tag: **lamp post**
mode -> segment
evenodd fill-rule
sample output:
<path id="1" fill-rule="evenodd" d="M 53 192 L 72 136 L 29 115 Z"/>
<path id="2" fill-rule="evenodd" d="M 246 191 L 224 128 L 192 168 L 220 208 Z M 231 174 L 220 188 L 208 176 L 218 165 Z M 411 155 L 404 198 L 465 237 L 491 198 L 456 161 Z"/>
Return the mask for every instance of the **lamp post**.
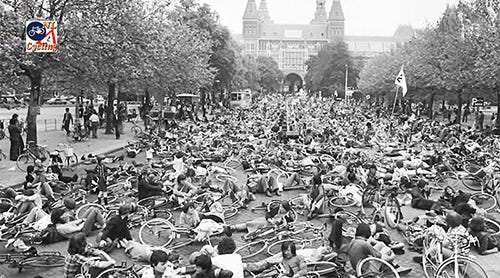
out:
<path id="1" fill-rule="evenodd" d="M 347 90 L 348 86 L 347 88 L 348 72 L 348 66 L 346 63 L 345 68 L 345 99 L 347 103 L 348 101 Z"/>

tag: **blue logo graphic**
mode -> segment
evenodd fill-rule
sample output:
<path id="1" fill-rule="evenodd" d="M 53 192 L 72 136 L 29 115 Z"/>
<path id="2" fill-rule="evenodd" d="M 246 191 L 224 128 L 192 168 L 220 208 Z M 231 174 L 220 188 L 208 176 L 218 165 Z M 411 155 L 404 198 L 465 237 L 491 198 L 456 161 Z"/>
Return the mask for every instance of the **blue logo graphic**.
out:
<path id="1" fill-rule="evenodd" d="M 45 37 L 46 31 L 42 23 L 38 22 L 34 21 L 36 22 L 31 22 L 28 26 L 26 30 L 26 33 L 31 40 L 38 41 L 42 40 Z"/>

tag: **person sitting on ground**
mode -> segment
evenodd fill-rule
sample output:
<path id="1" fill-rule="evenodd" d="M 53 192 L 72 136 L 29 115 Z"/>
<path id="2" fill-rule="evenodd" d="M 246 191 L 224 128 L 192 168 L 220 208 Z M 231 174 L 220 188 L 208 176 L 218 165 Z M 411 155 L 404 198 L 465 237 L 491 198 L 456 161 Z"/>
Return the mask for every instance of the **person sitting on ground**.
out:
<path id="1" fill-rule="evenodd" d="M 191 276 L 183 275 L 189 271 L 189 267 L 178 267 L 178 255 L 172 253 L 168 253 L 163 250 L 154 250 L 151 254 L 149 261 L 150 266 L 144 267 L 140 272 L 141 278 L 155 278 L 159 277 L 178 278 L 187 278 Z"/>
<path id="2" fill-rule="evenodd" d="M 95 268 L 104 269 L 112 266 L 116 264 L 116 261 L 109 256 L 106 252 L 96 249 L 90 248 L 87 242 L 86 237 L 83 233 L 77 233 L 70 238 L 68 246 L 68 255 L 66 256 L 64 268 L 64 278 L 75 278 L 79 274 L 81 274 L 82 265 L 86 264 L 89 268 Z"/>
<path id="3" fill-rule="evenodd" d="M 364 223 L 360 223 L 356 229 L 355 238 L 351 242 L 348 248 L 348 257 L 352 268 L 356 269 L 359 262 L 366 258 L 371 256 L 381 258 L 382 254 L 378 251 L 369 243 L 367 241 L 371 234 L 370 226 Z"/>
<path id="4" fill-rule="evenodd" d="M 97 236 L 96 240 L 99 244 L 99 248 L 104 248 L 110 251 L 115 247 L 123 247 L 119 240 L 124 239 L 130 240 L 132 239 L 128 225 L 128 217 L 132 210 L 132 206 L 128 204 L 119 206 L 118 215 L 114 216 L 108 220 L 102 232 Z"/>
<path id="5" fill-rule="evenodd" d="M 224 195 L 229 195 L 230 199 L 231 197 L 232 202 L 237 202 L 240 207 L 245 208 L 246 208 L 248 203 L 253 200 L 255 200 L 255 195 L 254 197 L 252 193 L 250 193 L 248 187 L 245 185 L 239 185 L 233 181 L 231 180 L 226 180 L 222 189 Z"/>
<path id="6" fill-rule="evenodd" d="M 61 240 L 69 238 L 75 233 L 80 232 L 87 236 L 94 230 L 104 227 L 104 219 L 100 211 L 96 208 L 90 209 L 83 215 L 82 219 L 78 219 L 71 221 L 67 221 L 62 217 L 65 213 L 64 209 L 57 208 L 52 211 L 50 216 L 51 224 L 49 224 L 44 232 L 52 233 L 53 231 L 52 226 L 60 237 Z M 47 235 L 54 238 L 49 240 L 53 240 L 50 242 L 56 242 L 58 237 L 54 235 Z"/>
<path id="7" fill-rule="evenodd" d="M 40 194 L 36 191 L 32 189 L 25 189 L 24 191 L 23 189 L 23 194 L 20 194 L 16 195 L 15 199 L 18 203 L 17 204 L 17 212 L 16 210 L 17 215 L 21 215 L 27 213 L 36 207 L 41 208 L 42 208 L 43 204 L 42 198 Z"/>
<path id="8" fill-rule="evenodd" d="M 194 263 L 197 269 L 197 270 L 192 277 L 195 278 L 229 278 L 233 277 L 233 273 L 231 271 L 222 269 L 213 265 L 210 256 L 202 254 L 195 258 Z"/>
<path id="9" fill-rule="evenodd" d="M 280 195 L 278 184 L 276 178 L 272 176 L 265 174 L 266 175 L 261 175 L 259 174 L 248 179 L 247 184 L 247 185 L 253 193 L 263 193 L 267 195 L 265 196 L 271 197 L 273 192 L 280 197 L 281 193 Z M 252 182 L 252 181 L 256 181 L 257 182 Z"/>
<path id="10" fill-rule="evenodd" d="M 243 278 L 244 276 L 243 269 L 243 265 L 242 258 L 240 254 L 234 253 L 236 246 L 234 240 L 230 237 L 224 236 L 221 240 L 217 246 L 217 255 L 212 258 L 212 263 L 216 266 L 228 270 L 232 272 L 234 278 Z"/>
<path id="11" fill-rule="evenodd" d="M 312 185 L 309 196 L 311 203 L 307 217 L 309 221 L 318 214 L 325 212 L 327 203 L 326 202 L 325 190 L 322 181 L 320 174 L 316 174 L 312 180 Z"/>
<path id="12" fill-rule="evenodd" d="M 185 203 L 180 214 L 178 224 L 181 227 L 186 227 L 190 229 L 193 229 L 197 227 L 200 222 L 200 218 L 198 214 L 198 212 L 195 208 L 194 203 L 190 202 L 186 203 Z"/>
<path id="13" fill-rule="evenodd" d="M 290 277 L 294 278 L 303 277 L 307 274 L 307 267 L 306 262 L 303 256 L 297 254 L 295 243 L 292 241 L 286 241 L 281 244 L 282 261 L 280 267 L 281 275 L 278 277 Z"/>
<path id="14" fill-rule="evenodd" d="M 471 219 L 470 219 L 468 232 L 469 231 L 470 235 L 477 238 L 478 242 L 477 244 L 473 245 L 477 251 L 479 255 L 486 255 L 495 253 L 500 252 L 500 238 L 496 235 L 492 234 L 492 232 L 487 229 L 485 224 L 484 218 L 479 216 L 475 216 Z"/>
<path id="15" fill-rule="evenodd" d="M 181 174 L 177 177 L 175 186 L 173 188 L 173 192 L 172 197 L 175 202 L 180 205 L 181 205 L 188 199 L 195 195 L 198 190 L 197 188 L 188 181 L 187 182 L 187 177 L 183 174 Z"/>
<path id="16" fill-rule="evenodd" d="M 156 196 L 161 196 L 164 192 L 163 186 L 162 185 L 155 182 L 154 179 L 155 175 L 151 173 L 149 176 L 147 171 L 143 171 L 143 172 L 138 178 L 138 200 L 141 200 L 149 197 Z"/>

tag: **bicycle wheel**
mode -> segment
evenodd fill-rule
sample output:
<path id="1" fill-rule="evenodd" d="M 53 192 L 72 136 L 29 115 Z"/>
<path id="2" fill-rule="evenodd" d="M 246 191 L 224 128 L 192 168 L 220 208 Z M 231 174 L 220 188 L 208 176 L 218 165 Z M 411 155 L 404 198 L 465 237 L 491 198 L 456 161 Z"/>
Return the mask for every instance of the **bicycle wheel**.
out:
<path id="1" fill-rule="evenodd" d="M 496 236 L 500 235 L 500 224 L 497 222 L 493 220 L 486 218 L 485 217 L 484 222 L 486 230 L 492 234 L 492 235 Z"/>
<path id="2" fill-rule="evenodd" d="M 21 154 L 17 159 L 17 163 L 16 161 L 17 166 L 21 171 L 26 172 L 29 165 L 34 165 L 34 158 L 30 155 L 26 153 L 23 153 L 25 154 Z"/>
<path id="3" fill-rule="evenodd" d="M 105 211 L 105 208 L 102 206 L 98 204 L 94 203 L 87 203 L 78 208 L 75 213 L 77 215 L 75 215 L 77 219 L 83 219 L 87 216 L 89 211 L 92 209 L 98 209 L 101 213 L 102 215 Z"/>
<path id="4" fill-rule="evenodd" d="M 171 243 L 175 236 L 174 228 L 173 224 L 168 221 L 164 219 L 159 218 L 155 218 L 148 221 L 142 225 L 139 231 L 139 239 L 142 244 L 146 244 L 152 246 L 159 246 L 166 247 Z"/>
<path id="5" fill-rule="evenodd" d="M 66 157 L 66 161 L 65 163 L 69 164 L 66 166 L 71 167 L 73 165 L 78 164 L 78 157 L 77 155 L 73 153 L 74 154 L 68 157 Z"/>
<path id="6" fill-rule="evenodd" d="M 467 176 L 462 179 L 462 181 L 463 185 L 469 189 L 475 191 L 479 191 L 482 189 L 483 185 L 483 180 L 474 176 L 470 175 Z"/>
<path id="7" fill-rule="evenodd" d="M 141 127 L 137 126 L 133 126 L 131 129 L 131 133 L 135 136 L 133 137 L 138 137 L 139 135 L 140 133 L 141 135 L 142 131 Z"/>
<path id="8" fill-rule="evenodd" d="M 423 247 L 422 264 L 424 273 L 427 278 L 435 278 L 437 270 L 442 261 L 439 259 L 440 255 L 440 252 L 436 252 L 431 250 L 436 250 L 435 246 L 438 239 L 432 236 L 425 236 L 423 242 Z"/>
<path id="9" fill-rule="evenodd" d="M 139 278 L 140 276 L 131 268 L 110 268 L 100 273 L 96 278 Z"/>
<path id="10" fill-rule="evenodd" d="M 64 266 L 65 260 L 65 256 L 52 254 L 41 254 L 36 256 L 24 259 L 20 261 L 19 262 L 19 268 L 30 267 L 43 267 L 45 268 L 60 267 Z"/>
<path id="11" fill-rule="evenodd" d="M 257 241 L 246 244 L 236 249 L 236 250 L 233 252 L 241 255 L 242 259 L 246 259 L 250 258 L 259 254 L 266 249 L 267 245 L 266 241 L 261 240 Z"/>
<path id="12" fill-rule="evenodd" d="M 230 175 L 224 174 L 218 174 L 216 177 L 216 178 L 219 182 L 223 182 L 228 181 L 226 180 L 232 181 L 236 183 L 238 182 L 238 179 L 235 177 Z"/>
<path id="13" fill-rule="evenodd" d="M 463 165 L 463 169 L 469 174 L 472 174 L 476 173 L 483 168 L 479 165 L 473 163 L 467 162 Z"/>
<path id="14" fill-rule="evenodd" d="M 374 205 L 375 204 L 380 204 L 381 202 L 381 198 L 380 193 L 378 190 L 374 189 L 367 189 L 363 191 L 362 198 L 362 208 L 366 215 L 372 215 L 375 213 L 376 209 Z"/>
<path id="15" fill-rule="evenodd" d="M 398 201 L 395 197 L 388 197 L 384 206 L 384 216 L 385 222 L 389 227 L 394 229 L 400 222 L 402 218 L 402 214 L 399 202 Z"/>
<path id="16" fill-rule="evenodd" d="M 448 277 L 452 278 L 456 277 L 479 278 L 487 278 L 488 276 L 485 270 L 478 263 L 471 259 L 466 257 L 460 256 L 456 258 L 450 258 L 445 261 L 441 264 L 437 270 L 435 277 Z"/>
<path id="17" fill-rule="evenodd" d="M 358 263 L 356 269 L 357 277 L 360 278 L 374 277 L 381 278 L 398 278 L 400 277 L 394 267 L 387 262 L 381 259 L 373 257 L 369 257 L 364 259 Z"/>
<path id="18" fill-rule="evenodd" d="M 320 275 L 320 276 L 325 275 L 332 274 L 330 273 L 336 272 L 337 268 L 336 264 L 332 262 L 323 261 L 319 261 L 317 262 L 313 262 L 307 263 L 307 267 L 308 273 L 314 273 Z"/>
<path id="19" fill-rule="evenodd" d="M 340 211 L 335 214 L 334 218 L 340 220 L 342 220 L 343 223 L 342 227 L 343 233 L 346 237 L 350 237 L 354 238 L 355 232 L 357 227 L 362 221 L 354 214 L 350 212 L 346 211 Z"/>
<path id="20" fill-rule="evenodd" d="M 487 211 L 494 209 L 497 205 L 497 201 L 495 197 L 489 194 L 483 193 L 475 193 L 477 194 L 473 194 L 470 198 L 476 203 L 477 207 L 478 207 Z"/>
<path id="21" fill-rule="evenodd" d="M 269 245 L 266 250 L 267 250 L 267 254 L 271 256 L 281 253 L 281 246 L 284 242 L 291 241 L 295 243 L 297 249 L 306 249 L 304 248 L 312 249 L 316 249 L 321 246 L 322 246 L 324 242 L 323 238 L 317 237 L 319 238 L 307 239 L 300 239 L 298 238 L 282 240 L 275 242 Z"/>
<path id="22" fill-rule="evenodd" d="M 329 200 L 329 204 L 331 207 L 338 208 L 345 208 L 354 206 L 356 203 L 356 202 L 352 197 L 346 196 L 338 196 L 334 197 Z"/>
<path id="23" fill-rule="evenodd" d="M 239 168 L 241 165 L 240 161 L 234 158 L 231 158 L 229 159 L 224 162 L 224 166 L 228 168 L 235 169 Z"/>
<path id="24" fill-rule="evenodd" d="M 239 211 L 238 208 L 230 206 L 228 207 L 224 207 L 224 216 L 225 220 L 229 219 L 237 215 Z"/>

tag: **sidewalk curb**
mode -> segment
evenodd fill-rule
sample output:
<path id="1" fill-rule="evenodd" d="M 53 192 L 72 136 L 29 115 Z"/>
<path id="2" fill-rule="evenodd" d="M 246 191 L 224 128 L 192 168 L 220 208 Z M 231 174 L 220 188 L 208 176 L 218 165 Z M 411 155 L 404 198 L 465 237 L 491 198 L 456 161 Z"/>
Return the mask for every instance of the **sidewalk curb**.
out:
<path id="1" fill-rule="evenodd" d="M 109 155 L 109 154 L 117 152 L 125 148 L 126 146 L 127 145 L 120 147 L 119 147 L 106 151 L 105 152 L 96 154 L 97 155 Z M 23 186 L 24 182 L 23 182 L 12 185 L 9 185 L 4 188 L 19 188 Z M 77 166 L 83 164 L 83 162 L 79 159 L 78 163 L 73 164 L 70 166 Z"/>

